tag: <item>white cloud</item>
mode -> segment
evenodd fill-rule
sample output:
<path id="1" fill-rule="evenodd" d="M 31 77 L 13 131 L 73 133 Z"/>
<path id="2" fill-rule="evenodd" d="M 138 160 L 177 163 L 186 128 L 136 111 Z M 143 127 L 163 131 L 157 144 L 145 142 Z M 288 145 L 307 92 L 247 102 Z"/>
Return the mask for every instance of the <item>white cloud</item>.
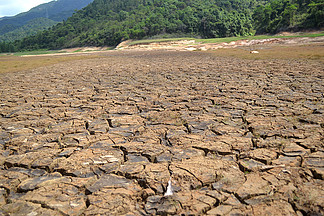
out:
<path id="1" fill-rule="evenodd" d="M 24 12 L 25 12 L 38 5 L 44 3 L 52 1 L 50 0 L 0 0 L 0 17 L 7 16 L 13 16 L 19 13 Z"/>

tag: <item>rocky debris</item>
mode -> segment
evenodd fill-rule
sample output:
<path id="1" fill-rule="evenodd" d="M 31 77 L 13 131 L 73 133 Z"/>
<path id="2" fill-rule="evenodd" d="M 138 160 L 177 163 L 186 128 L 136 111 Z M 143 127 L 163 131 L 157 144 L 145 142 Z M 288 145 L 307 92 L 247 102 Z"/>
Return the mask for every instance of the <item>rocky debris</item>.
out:
<path id="1" fill-rule="evenodd" d="M 104 147 L 106 148 L 98 148 L 80 149 L 74 152 L 71 156 L 67 157 L 60 157 L 53 161 L 51 165 L 51 169 L 59 172 L 65 175 L 81 177 L 86 177 L 95 175 L 97 170 L 102 166 L 107 164 L 116 163 L 121 164 L 124 160 L 124 156 L 122 151 L 117 149 L 110 148 Z"/>
<path id="2" fill-rule="evenodd" d="M 38 188 L 43 186 L 44 185 L 48 185 L 58 182 L 56 181 L 61 181 L 66 178 L 61 175 L 60 173 L 51 173 L 49 174 L 40 176 L 40 177 L 33 178 L 24 180 L 23 182 L 18 185 L 18 191 L 25 192 L 37 189 Z"/>
<path id="3" fill-rule="evenodd" d="M 109 174 L 107 175 L 101 176 L 99 180 L 94 183 L 94 184 L 87 187 L 87 190 L 90 194 L 95 192 L 101 189 L 102 188 L 106 187 L 110 188 L 121 187 L 127 188 L 130 183 L 130 180 L 126 179 L 126 178 Z"/>
<path id="4" fill-rule="evenodd" d="M 43 208 L 51 209 L 64 215 L 80 215 L 86 208 L 86 198 L 84 194 L 80 193 L 77 187 L 68 184 L 68 182 L 59 182 L 56 184 L 48 185 L 44 185 L 44 186 L 32 191 L 25 193 L 27 194 L 23 196 L 18 200 L 23 200 L 27 202 L 43 204 L 42 205 Z"/>
<path id="5" fill-rule="evenodd" d="M 261 203 L 257 205 L 256 204 L 253 208 L 252 214 L 255 215 L 286 215 L 284 216 L 293 215 L 301 215 L 301 212 L 299 211 L 295 212 L 292 205 L 290 203 L 283 201 L 272 201 L 274 202 Z"/>
<path id="6" fill-rule="evenodd" d="M 5 214 L 14 215 L 64 215 L 57 211 L 49 209 L 50 208 L 42 208 L 42 205 L 40 204 L 23 201 L 16 201 L 18 202 L 8 204 L 3 206 L 1 211 L 0 212 L 5 215 Z"/>
<path id="7" fill-rule="evenodd" d="M 321 61 L 289 60 L 247 60 L 219 58 L 204 52 L 146 52 L 118 51 L 97 53 L 97 58 L 54 65 L 32 70 L 0 75 L 0 214 L 9 215 L 209 215 L 323 215 L 323 173 L 324 168 L 323 127 L 323 69 Z M 173 193 L 166 193 L 171 184 Z"/>
<path id="8" fill-rule="evenodd" d="M 246 176 L 246 180 L 244 183 L 236 192 L 240 199 L 243 200 L 257 196 L 270 194 L 269 193 L 271 192 L 271 188 L 269 183 L 265 180 L 264 180 L 257 174 L 252 173 L 247 175 Z"/>
<path id="9" fill-rule="evenodd" d="M 146 202 L 145 208 L 146 212 L 153 215 L 174 215 L 181 210 L 181 206 L 180 202 L 176 200 L 171 197 L 153 196 L 151 196 L 147 198 L 147 204 Z"/>
<path id="10" fill-rule="evenodd" d="M 145 213 L 143 203 L 141 196 L 142 196 L 141 187 L 134 185 L 129 185 L 128 188 L 119 188 L 119 187 L 111 189 L 109 188 L 105 188 L 92 194 L 88 196 L 88 201 L 89 207 L 84 211 L 84 215 L 139 215 Z"/>
<path id="11" fill-rule="evenodd" d="M 303 164 L 303 166 L 310 168 L 315 178 L 319 179 L 324 180 L 324 152 L 320 151 L 319 151 L 308 155 L 308 156 L 305 157 Z"/>

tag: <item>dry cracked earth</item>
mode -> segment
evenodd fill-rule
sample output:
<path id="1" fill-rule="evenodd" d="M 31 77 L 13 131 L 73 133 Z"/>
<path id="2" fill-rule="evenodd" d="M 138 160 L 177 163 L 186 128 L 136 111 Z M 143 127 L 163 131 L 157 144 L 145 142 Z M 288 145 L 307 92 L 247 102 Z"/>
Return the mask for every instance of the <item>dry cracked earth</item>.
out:
<path id="1" fill-rule="evenodd" d="M 324 108 L 324 71 L 322 62 L 310 60 L 246 60 L 235 58 L 216 57 L 212 53 L 159 51 L 145 52 L 101 52 L 97 58 L 79 60 L 20 72 L 0 74 L 0 215 L 204 215 L 324 215 L 324 150 L 323 146 Z M 170 178 L 173 195 L 165 196 L 169 183 Z"/>

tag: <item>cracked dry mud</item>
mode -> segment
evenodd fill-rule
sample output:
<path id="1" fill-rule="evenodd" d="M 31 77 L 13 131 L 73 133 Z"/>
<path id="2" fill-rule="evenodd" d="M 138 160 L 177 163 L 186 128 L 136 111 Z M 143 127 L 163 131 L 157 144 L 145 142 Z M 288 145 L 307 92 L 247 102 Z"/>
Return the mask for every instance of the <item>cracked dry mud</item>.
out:
<path id="1" fill-rule="evenodd" d="M 98 58 L 63 63 L 27 71 L 0 74 L 0 131 L 0 215 L 173 215 L 323 215 L 324 198 L 324 150 L 323 146 L 324 108 L 323 64 L 319 61 L 305 60 L 247 60 L 217 57 L 210 53 L 194 52 L 102 52 Z M 173 195 L 164 197 L 170 176 L 172 180 Z"/>

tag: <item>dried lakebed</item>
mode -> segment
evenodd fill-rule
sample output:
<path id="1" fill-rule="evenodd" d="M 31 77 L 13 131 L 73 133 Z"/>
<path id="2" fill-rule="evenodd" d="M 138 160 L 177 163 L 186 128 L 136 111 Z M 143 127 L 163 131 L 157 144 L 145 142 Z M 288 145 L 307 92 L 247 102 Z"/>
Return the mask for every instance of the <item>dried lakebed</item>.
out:
<path id="1" fill-rule="evenodd" d="M 27 71 L 0 74 L 0 214 L 7 215 L 170 215 L 323 215 L 324 197 L 324 166 L 323 129 L 324 125 L 324 97 L 323 62 L 312 60 L 249 60 L 216 57 L 212 53 L 192 52 L 102 52 L 98 58 L 76 60 Z M 163 196 L 171 183 L 173 196 Z"/>

